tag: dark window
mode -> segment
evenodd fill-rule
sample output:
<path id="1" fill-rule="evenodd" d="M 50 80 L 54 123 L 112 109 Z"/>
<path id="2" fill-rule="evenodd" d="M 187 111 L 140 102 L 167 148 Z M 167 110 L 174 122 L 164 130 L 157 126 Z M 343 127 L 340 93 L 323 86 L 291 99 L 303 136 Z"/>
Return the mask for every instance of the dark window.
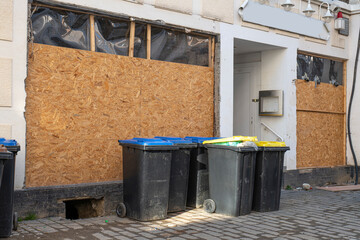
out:
<path id="1" fill-rule="evenodd" d="M 86 50 L 90 50 L 90 15 L 63 10 L 35 6 L 33 7 L 32 24 L 34 42 L 44 44 Z M 182 32 L 178 30 L 171 30 L 161 27 L 151 26 L 151 59 L 172 62 L 195 65 L 205 66 L 209 66 L 209 42 L 210 36 L 202 36 L 194 34 Z M 117 19 L 106 17 L 94 16 L 95 51 L 100 52 L 125 56 L 129 56 L 130 34 L 130 22 L 126 20 Z M 147 24 L 135 22 L 134 45 L 133 57 L 147 58 Z"/>
<path id="2" fill-rule="evenodd" d="M 56 10 L 42 7 L 38 7 L 32 16 L 32 25 L 34 37 L 34 42 L 44 44 L 65 47 L 87 50 L 91 49 L 90 48 L 89 31 L 89 15 L 83 14 L 78 14 L 73 12 L 60 10 Z"/>
<path id="3" fill-rule="evenodd" d="M 146 52 L 147 46 L 147 25 L 145 24 L 140 24 L 136 23 L 135 25 L 135 29 L 134 48 L 134 57 L 145 58 L 146 58 L 147 50 Z"/>
<path id="4" fill-rule="evenodd" d="M 129 22 L 109 19 L 110 18 L 96 17 L 95 15 L 95 44 L 97 52 L 101 52 L 120 55 L 128 56 L 129 50 L 129 37 L 130 33 Z"/>
<path id="5" fill-rule="evenodd" d="M 162 28 L 152 27 L 151 34 L 151 59 L 166 61 L 171 62 L 181 63 L 205 66 L 209 65 L 208 61 L 209 61 L 208 57 L 209 51 L 208 47 L 209 45 L 209 38 L 192 35 L 176 31 L 164 29 Z"/>
<path id="6" fill-rule="evenodd" d="M 343 83 L 343 62 L 331 60 L 331 59 L 324 58 L 307 55 L 301 54 L 297 54 L 297 79 L 302 79 L 306 80 L 313 81 L 317 79 L 324 83 L 328 83 L 342 85 Z"/>

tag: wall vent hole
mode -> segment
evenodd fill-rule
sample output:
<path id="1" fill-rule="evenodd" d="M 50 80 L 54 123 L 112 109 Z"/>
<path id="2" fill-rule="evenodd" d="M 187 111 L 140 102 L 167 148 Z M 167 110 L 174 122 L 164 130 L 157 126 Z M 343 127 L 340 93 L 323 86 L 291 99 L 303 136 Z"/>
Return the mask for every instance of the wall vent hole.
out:
<path id="1" fill-rule="evenodd" d="M 104 205 L 104 198 L 98 199 L 90 198 L 92 199 L 83 199 L 67 200 L 63 202 L 65 203 L 66 219 L 76 220 L 74 219 L 90 218 L 95 217 L 104 216 L 105 212 Z"/>

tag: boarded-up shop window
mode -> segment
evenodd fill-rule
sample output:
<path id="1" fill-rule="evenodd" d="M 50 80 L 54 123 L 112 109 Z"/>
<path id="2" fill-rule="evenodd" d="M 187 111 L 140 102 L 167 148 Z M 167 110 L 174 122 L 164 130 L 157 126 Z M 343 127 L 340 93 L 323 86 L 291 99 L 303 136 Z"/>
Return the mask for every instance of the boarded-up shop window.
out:
<path id="1" fill-rule="evenodd" d="M 91 49 L 90 48 L 89 31 L 89 15 L 84 14 L 80 14 L 68 11 L 58 10 L 41 7 L 38 7 L 32 16 L 32 25 L 34 37 L 34 42 L 44 44 L 65 47 L 87 50 Z"/>
<path id="2" fill-rule="evenodd" d="M 95 39 L 96 51 L 99 52 L 128 56 L 129 48 L 129 37 L 130 33 L 129 22 L 100 17 L 95 17 Z"/>
<path id="3" fill-rule="evenodd" d="M 208 43 L 209 45 L 209 39 L 204 37 L 192 35 L 180 32 L 156 27 L 152 27 L 151 32 L 151 59 L 173 62 L 181 63 L 204 66 L 209 66 L 208 58 L 209 50 Z"/>
<path id="4" fill-rule="evenodd" d="M 324 83 L 329 83 L 333 84 L 342 85 L 343 83 L 343 62 L 329 59 L 302 54 L 299 53 L 297 56 L 297 79 L 301 79 L 313 81 L 317 79 Z"/>
<path id="5" fill-rule="evenodd" d="M 146 24 L 140 24 L 136 23 L 135 25 L 135 29 L 134 48 L 134 57 L 145 58 L 146 58 L 146 47 L 147 41 L 146 43 L 147 35 L 147 28 Z"/>
<path id="6" fill-rule="evenodd" d="M 125 56 L 151 59 L 179 63 L 194 65 L 213 67 L 214 51 L 214 38 L 208 35 L 197 33 L 186 33 L 179 30 L 175 30 L 162 26 L 154 26 L 148 23 L 138 22 L 131 19 L 127 20 L 93 14 L 89 14 L 72 10 L 70 11 L 64 8 L 52 8 L 34 4 L 31 17 L 34 41 L 36 43 L 87 50 Z"/>

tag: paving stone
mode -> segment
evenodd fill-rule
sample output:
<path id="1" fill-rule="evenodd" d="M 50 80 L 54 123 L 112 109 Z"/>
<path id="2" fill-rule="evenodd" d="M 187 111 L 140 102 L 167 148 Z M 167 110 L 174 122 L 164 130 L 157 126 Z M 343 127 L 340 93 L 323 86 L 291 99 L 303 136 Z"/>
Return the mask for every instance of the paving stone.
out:
<path id="1" fill-rule="evenodd" d="M 337 193 L 315 190 L 313 191 L 288 191 L 282 192 L 280 210 L 273 212 L 253 212 L 248 215 L 236 217 L 226 216 L 219 214 L 209 214 L 200 209 L 193 209 L 189 208 L 184 212 L 172 213 L 170 218 L 164 220 L 148 222 L 141 222 L 126 218 L 120 218 L 113 216 L 85 219 L 71 220 L 60 218 L 51 218 L 20 222 L 18 231 L 14 233 L 11 239 L 35 239 L 39 238 L 57 240 L 72 239 L 118 239 L 122 240 L 135 239 L 154 239 L 163 240 L 172 239 L 176 240 L 187 239 L 273 239 L 281 240 L 298 239 L 304 240 L 327 239 L 360 239 L 360 231 L 357 224 L 360 217 L 360 192 L 345 192 Z"/>
<path id="2" fill-rule="evenodd" d="M 112 239 L 108 237 L 103 235 L 104 234 L 99 233 L 95 233 L 94 235 L 93 233 L 93 236 L 100 240 L 110 240 Z"/>
<path id="3" fill-rule="evenodd" d="M 220 237 L 223 236 L 223 233 L 216 232 L 207 230 L 206 233 L 216 237 Z"/>
<path id="4" fill-rule="evenodd" d="M 102 233 L 110 236 L 116 236 L 120 234 L 114 232 L 110 230 L 103 230 Z"/>
<path id="5" fill-rule="evenodd" d="M 205 233 L 195 233 L 197 234 L 193 234 L 193 235 L 202 239 L 211 240 L 217 240 L 220 238 L 215 237 Z"/>
<path id="6" fill-rule="evenodd" d="M 122 240 L 130 240 L 132 239 L 124 236 L 114 236 L 115 239 Z"/>

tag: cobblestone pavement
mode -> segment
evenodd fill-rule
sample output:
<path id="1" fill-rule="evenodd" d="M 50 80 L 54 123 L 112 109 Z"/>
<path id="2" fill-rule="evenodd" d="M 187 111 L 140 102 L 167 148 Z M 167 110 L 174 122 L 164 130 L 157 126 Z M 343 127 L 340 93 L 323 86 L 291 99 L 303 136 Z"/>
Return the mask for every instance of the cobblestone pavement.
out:
<path id="1" fill-rule="evenodd" d="M 282 191 L 280 211 L 263 213 L 253 212 L 249 215 L 236 217 L 230 217 L 217 214 L 206 213 L 201 209 L 190 209 L 185 212 L 170 215 L 167 220 L 148 222 L 140 222 L 115 216 L 110 216 L 76 220 L 69 220 L 57 217 L 20 222 L 18 231 L 13 233 L 10 239 L 59 239 L 63 240 L 82 239 L 93 239 L 100 240 L 119 239 L 123 240 L 132 239 L 142 240 L 149 239 L 170 239 L 174 240 L 193 239 L 274 239 L 280 240 L 285 239 L 360 239 L 360 191 L 330 192 L 320 190 L 302 191 Z"/>

